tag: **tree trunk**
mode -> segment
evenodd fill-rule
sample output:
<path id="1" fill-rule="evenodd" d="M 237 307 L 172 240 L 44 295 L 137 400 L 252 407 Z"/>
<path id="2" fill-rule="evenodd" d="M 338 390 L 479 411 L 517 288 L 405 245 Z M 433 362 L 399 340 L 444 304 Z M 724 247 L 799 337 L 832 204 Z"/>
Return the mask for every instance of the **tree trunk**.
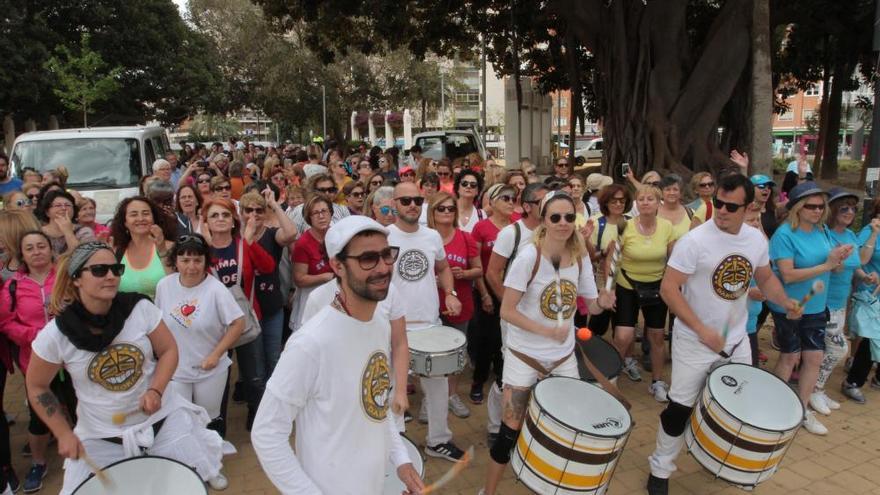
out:
<path id="1" fill-rule="evenodd" d="M 812 168 L 815 174 L 820 174 L 822 167 L 822 157 L 827 135 L 828 117 L 828 103 L 830 95 L 829 93 L 831 86 L 830 78 L 832 71 L 832 67 L 829 63 L 825 63 L 823 70 L 823 81 L 822 94 L 819 109 L 819 126 L 816 144 L 814 160 Z"/>
<path id="2" fill-rule="evenodd" d="M 771 64 L 769 12 L 769 0 L 754 0 L 752 24 L 752 56 L 750 94 L 751 107 L 750 112 L 749 141 L 747 151 L 750 158 L 750 173 L 758 173 L 772 176 L 772 136 L 773 92 L 771 70 Z"/>
<path id="3" fill-rule="evenodd" d="M 12 147 L 16 136 L 15 131 L 15 125 L 14 120 L 12 114 L 7 114 L 3 120 L 3 130 L 5 142 L 4 141 L 5 154 L 9 155 L 12 151 Z"/>
<path id="4" fill-rule="evenodd" d="M 427 103 L 425 99 L 421 99 L 421 132 L 425 132 L 426 130 L 426 121 L 427 107 Z"/>
<path id="5" fill-rule="evenodd" d="M 834 66 L 834 71 L 830 81 L 831 87 L 827 110 L 828 119 L 826 128 L 822 168 L 820 175 L 822 179 L 831 180 L 838 178 L 838 155 L 842 100 L 843 92 L 845 85 L 845 80 L 851 73 L 850 67 L 846 64 L 839 64 Z"/>

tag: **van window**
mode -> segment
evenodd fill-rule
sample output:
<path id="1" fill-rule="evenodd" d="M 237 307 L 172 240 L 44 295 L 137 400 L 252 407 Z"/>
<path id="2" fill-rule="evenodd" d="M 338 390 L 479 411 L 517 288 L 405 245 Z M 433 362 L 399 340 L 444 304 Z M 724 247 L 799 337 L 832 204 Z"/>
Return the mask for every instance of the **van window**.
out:
<path id="1" fill-rule="evenodd" d="M 592 147 L 594 150 L 601 151 L 603 148 L 603 141 L 595 141 L 593 144 L 595 145 Z"/>
<path id="2" fill-rule="evenodd" d="M 423 151 L 423 156 L 435 159 L 439 159 L 444 158 L 443 145 L 442 138 L 438 136 L 432 136 L 430 137 L 422 137 L 418 138 L 415 144 L 419 145 Z"/>
<path id="3" fill-rule="evenodd" d="M 442 136 L 425 136 L 417 138 L 416 143 L 422 148 L 424 156 L 435 159 L 447 158 L 451 160 L 468 155 L 473 152 L 478 152 L 476 142 L 473 136 L 465 134 L 449 134 Z"/>
<path id="4" fill-rule="evenodd" d="M 61 165 L 65 165 L 69 172 L 68 187 L 85 190 L 96 189 L 137 187 L 142 171 L 138 140 L 131 138 L 76 138 L 69 139 L 30 141 L 22 141 L 15 144 L 11 164 L 15 175 L 20 177 L 22 167 L 32 167 L 41 173 Z"/>
<path id="5" fill-rule="evenodd" d="M 153 171 L 152 170 L 152 165 L 156 158 L 156 154 L 153 147 L 152 143 L 149 138 L 144 140 L 145 148 L 146 164 L 149 172 Z"/>
<path id="6" fill-rule="evenodd" d="M 165 158 L 166 151 L 168 151 L 164 144 L 163 140 L 159 136 L 150 138 L 153 144 L 154 149 L 156 153 L 157 158 Z"/>

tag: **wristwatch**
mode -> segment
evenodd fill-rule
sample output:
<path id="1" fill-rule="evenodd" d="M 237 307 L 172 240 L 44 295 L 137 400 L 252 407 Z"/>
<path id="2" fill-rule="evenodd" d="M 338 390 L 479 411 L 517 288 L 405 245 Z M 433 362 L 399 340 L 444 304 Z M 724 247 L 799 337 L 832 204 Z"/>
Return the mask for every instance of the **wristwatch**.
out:
<path id="1" fill-rule="evenodd" d="M 447 291 L 447 295 L 452 295 L 456 297 L 458 297 L 458 295 L 457 293 L 454 289 L 450 291 Z"/>

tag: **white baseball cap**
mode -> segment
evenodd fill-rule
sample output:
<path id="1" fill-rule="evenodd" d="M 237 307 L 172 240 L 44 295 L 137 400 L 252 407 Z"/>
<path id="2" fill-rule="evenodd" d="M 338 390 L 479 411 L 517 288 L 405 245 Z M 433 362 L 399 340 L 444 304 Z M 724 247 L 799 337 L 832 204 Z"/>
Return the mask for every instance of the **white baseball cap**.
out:
<path id="1" fill-rule="evenodd" d="M 376 221 L 368 217 L 361 215 L 351 215 L 340 220 L 331 226 L 325 236 L 324 243 L 329 258 L 333 258 L 341 252 L 351 240 L 355 236 L 366 231 L 375 231 L 387 236 L 389 233 L 388 229 L 384 227 Z"/>

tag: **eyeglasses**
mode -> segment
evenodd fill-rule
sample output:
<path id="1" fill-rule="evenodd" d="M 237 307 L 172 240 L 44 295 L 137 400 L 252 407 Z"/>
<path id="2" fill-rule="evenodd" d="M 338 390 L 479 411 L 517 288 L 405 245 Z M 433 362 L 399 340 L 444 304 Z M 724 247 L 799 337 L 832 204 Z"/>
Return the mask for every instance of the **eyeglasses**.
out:
<path id="1" fill-rule="evenodd" d="M 187 234 L 178 237 L 178 244 L 195 243 L 200 245 L 204 245 L 203 239 L 198 236 Z"/>
<path id="2" fill-rule="evenodd" d="M 576 213 L 568 213 L 563 215 L 557 213 L 549 215 L 549 219 L 551 223 L 556 224 L 560 222 L 564 218 L 566 222 L 570 224 L 575 222 L 576 218 Z"/>
<path id="3" fill-rule="evenodd" d="M 568 165 L 568 163 L 566 162 L 560 162 L 556 164 L 556 167 L 567 167 Z"/>
<path id="4" fill-rule="evenodd" d="M 502 195 L 500 196 L 499 196 L 495 199 L 505 202 L 512 202 L 514 199 L 515 198 L 509 195 Z"/>
<path id="5" fill-rule="evenodd" d="M 380 251 L 367 251 L 358 255 L 337 254 L 337 258 L 341 260 L 350 259 L 354 259 L 358 261 L 359 267 L 363 270 L 373 270 L 378 264 L 380 259 L 387 265 L 392 265 L 396 260 L 398 256 L 400 248 L 395 246 L 389 246 Z"/>
<path id="6" fill-rule="evenodd" d="M 416 174 L 413 172 L 408 172 L 400 175 L 402 176 L 400 177 L 415 177 Z"/>
<path id="7" fill-rule="evenodd" d="M 435 173 L 440 177 L 446 177 L 451 175 L 451 173 L 449 172 L 439 172 L 439 171 Z"/>
<path id="8" fill-rule="evenodd" d="M 626 198 L 618 197 L 613 197 L 608 200 L 608 204 L 616 204 L 625 205 L 626 203 Z"/>
<path id="9" fill-rule="evenodd" d="M 227 184 L 228 185 L 218 186 L 212 189 L 215 191 L 231 191 L 231 185 Z"/>
<path id="10" fill-rule="evenodd" d="M 74 205 L 64 202 L 66 203 L 54 203 L 49 207 L 51 208 L 66 209 L 72 209 Z"/>
<path id="11" fill-rule="evenodd" d="M 474 181 L 461 181 L 460 183 L 460 187 L 469 188 L 477 188 L 478 184 L 478 182 Z"/>
<path id="12" fill-rule="evenodd" d="M 219 218 L 228 219 L 232 217 L 231 213 L 227 211 L 222 211 L 224 212 L 215 212 L 209 215 L 210 220 L 211 219 L 217 219 Z"/>
<path id="13" fill-rule="evenodd" d="M 386 216 L 391 215 L 397 215 L 397 210 L 389 206 L 380 206 L 379 210 L 381 214 Z"/>
<path id="14" fill-rule="evenodd" d="M 33 202 L 37 202 L 35 201 L 39 199 L 39 193 L 35 194 L 28 194 L 27 197 Z"/>
<path id="15" fill-rule="evenodd" d="M 757 188 L 763 190 L 768 189 L 772 187 L 771 184 L 767 183 L 763 183 L 765 184 L 759 184 L 754 186 Z"/>
<path id="16" fill-rule="evenodd" d="M 526 172 L 526 175 L 531 176 L 537 175 L 535 170 L 530 170 Z"/>
<path id="17" fill-rule="evenodd" d="M 197 180 L 197 183 L 201 184 L 204 183 L 210 183 L 210 179 L 208 178 L 206 179 L 201 179 Z"/>
<path id="18" fill-rule="evenodd" d="M 84 267 L 79 271 L 80 275 L 86 271 L 90 272 L 92 276 L 99 278 L 105 277 L 110 271 L 116 277 L 121 277 L 125 270 L 125 265 L 121 263 L 114 264 L 96 264 Z"/>
<path id="19" fill-rule="evenodd" d="M 454 213 L 457 209 L 457 207 L 453 205 L 448 206 L 444 205 L 442 205 L 435 208 L 436 212 L 445 213 Z"/>
<path id="20" fill-rule="evenodd" d="M 720 210 L 724 207 L 728 212 L 733 213 L 737 212 L 741 207 L 746 206 L 743 204 L 732 203 L 726 202 L 721 200 L 716 197 L 713 197 L 712 202 L 713 205 L 716 210 Z"/>
<path id="21" fill-rule="evenodd" d="M 310 216 L 314 217 L 319 216 L 330 215 L 330 210 L 328 209 L 322 209 L 320 210 L 315 210 L 310 213 Z"/>
<path id="22" fill-rule="evenodd" d="M 825 209 L 825 205 L 824 203 L 822 204 L 805 204 L 804 203 L 803 208 L 811 211 L 821 211 Z"/>
<path id="23" fill-rule="evenodd" d="M 266 210 L 262 207 L 245 207 L 242 209 L 245 214 L 255 213 L 258 214 L 263 214 Z"/>
<path id="24" fill-rule="evenodd" d="M 707 188 L 714 187 L 716 183 L 712 182 L 708 182 L 706 183 L 699 183 L 699 187 L 703 188 Z"/>
<path id="25" fill-rule="evenodd" d="M 321 188 L 315 188 L 315 191 L 318 192 L 326 194 L 334 194 L 338 192 L 338 188 L 334 186 L 333 187 Z"/>
<path id="26" fill-rule="evenodd" d="M 420 196 L 405 196 L 403 197 L 395 198 L 395 201 L 399 201 L 402 206 L 410 206 L 413 202 L 417 206 L 421 206 L 424 202 L 424 198 Z"/>
<path id="27" fill-rule="evenodd" d="M 856 206 L 841 206 L 839 210 L 840 213 L 854 213 L 858 210 Z"/>

